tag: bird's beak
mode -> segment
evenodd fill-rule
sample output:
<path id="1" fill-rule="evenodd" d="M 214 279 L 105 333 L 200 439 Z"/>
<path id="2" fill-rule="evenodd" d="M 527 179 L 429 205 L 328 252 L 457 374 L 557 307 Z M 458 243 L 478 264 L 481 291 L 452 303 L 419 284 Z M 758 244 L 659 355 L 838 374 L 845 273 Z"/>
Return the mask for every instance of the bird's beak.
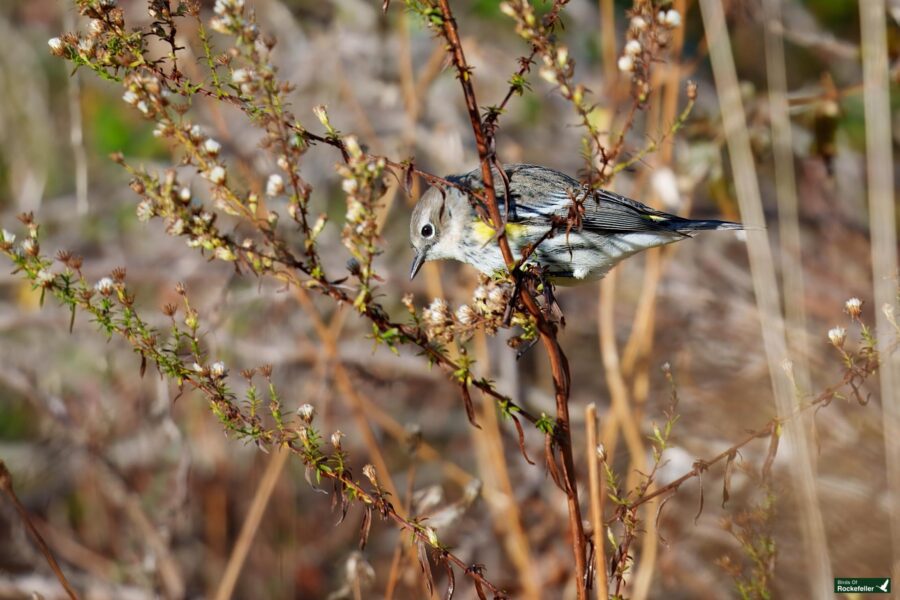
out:
<path id="1" fill-rule="evenodd" d="M 414 279 L 417 274 L 423 265 L 425 261 L 426 254 L 425 250 L 416 250 L 416 253 L 410 269 L 410 280 Z"/>

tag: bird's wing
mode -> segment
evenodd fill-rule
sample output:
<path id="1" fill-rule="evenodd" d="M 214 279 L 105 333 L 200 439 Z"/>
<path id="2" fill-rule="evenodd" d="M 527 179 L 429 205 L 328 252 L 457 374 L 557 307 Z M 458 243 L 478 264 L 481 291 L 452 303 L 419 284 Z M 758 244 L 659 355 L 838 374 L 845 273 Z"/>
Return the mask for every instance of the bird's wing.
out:
<path id="1" fill-rule="evenodd" d="M 509 222 L 546 226 L 549 221 L 555 221 L 556 227 L 565 228 L 570 217 L 580 214 L 580 227 L 589 231 L 606 232 L 625 232 L 670 231 L 677 230 L 677 224 L 686 220 L 651 208 L 633 200 L 605 190 L 590 191 L 578 181 L 556 170 L 534 165 L 517 164 L 504 167 L 510 199 Z M 507 194 L 507 185 L 495 169 L 494 184 L 501 211 L 505 213 L 505 202 Z M 460 177 L 460 184 L 477 187 L 482 186 L 480 169 L 476 169 Z M 582 207 L 577 209 L 576 203 Z"/>

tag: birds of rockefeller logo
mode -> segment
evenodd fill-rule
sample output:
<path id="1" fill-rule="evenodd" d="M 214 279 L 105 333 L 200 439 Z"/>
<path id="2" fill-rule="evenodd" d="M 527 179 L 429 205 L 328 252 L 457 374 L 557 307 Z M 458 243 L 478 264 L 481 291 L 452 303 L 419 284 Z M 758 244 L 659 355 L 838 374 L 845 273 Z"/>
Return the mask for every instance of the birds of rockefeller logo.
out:
<path id="1" fill-rule="evenodd" d="M 874 594 L 887 593 L 891 593 L 891 578 L 834 578 L 834 593 L 869 593 Z"/>

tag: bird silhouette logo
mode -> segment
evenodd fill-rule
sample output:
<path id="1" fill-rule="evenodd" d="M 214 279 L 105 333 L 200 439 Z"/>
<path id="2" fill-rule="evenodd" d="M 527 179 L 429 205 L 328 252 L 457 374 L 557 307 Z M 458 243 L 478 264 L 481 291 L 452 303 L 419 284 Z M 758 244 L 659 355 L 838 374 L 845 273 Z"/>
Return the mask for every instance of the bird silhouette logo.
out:
<path id="1" fill-rule="evenodd" d="M 877 586 L 881 591 L 885 593 L 889 591 L 890 581 L 890 579 L 886 579 L 882 585 L 881 586 Z"/>

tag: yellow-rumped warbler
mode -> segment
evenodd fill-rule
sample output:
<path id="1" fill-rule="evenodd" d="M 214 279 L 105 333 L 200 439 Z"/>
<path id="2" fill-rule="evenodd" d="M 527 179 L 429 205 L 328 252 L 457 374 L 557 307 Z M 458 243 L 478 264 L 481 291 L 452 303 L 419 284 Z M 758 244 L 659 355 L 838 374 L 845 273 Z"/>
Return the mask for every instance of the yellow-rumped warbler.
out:
<path id="1" fill-rule="evenodd" d="M 530 244 L 538 244 L 528 261 L 542 266 L 550 278 L 561 284 L 600 279 L 618 262 L 642 250 L 682 240 L 699 230 L 738 230 L 744 228 L 738 223 L 715 220 L 690 220 L 655 210 L 638 202 L 604 190 L 592 191 L 573 178 L 555 170 L 534 165 L 516 164 L 503 167 L 508 179 L 509 199 L 508 213 L 505 206 L 506 186 L 495 169 L 494 176 L 496 195 L 501 214 L 508 214 L 506 232 L 511 250 L 516 258 Z M 411 216 L 410 239 L 416 253 L 410 273 L 411 280 L 427 260 L 453 259 L 470 264 L 487 275 L 506 269 L 498 244 L 493 242 L 495 231 L 481 219 L 465 193 L 459 189 L 447 186 L 443 189 L 432 188 L 420 198 Z M 465 174 L 446 177 L 449 181 L 465 189 L 483 188 L 480 168 Z"/>

